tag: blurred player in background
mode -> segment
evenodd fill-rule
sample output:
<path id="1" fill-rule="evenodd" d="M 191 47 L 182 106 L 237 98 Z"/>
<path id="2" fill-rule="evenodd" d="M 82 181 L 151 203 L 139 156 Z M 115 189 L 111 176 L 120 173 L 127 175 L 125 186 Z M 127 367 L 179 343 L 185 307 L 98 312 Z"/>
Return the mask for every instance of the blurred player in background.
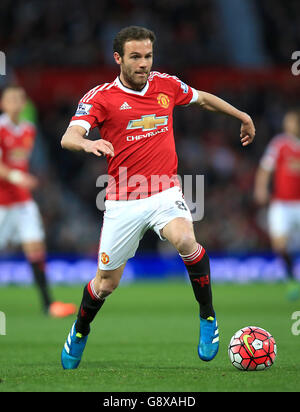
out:
<path id="1" fill-rule="evenodd" d="M 300 110 L 290 110 L 285 115 L 283 121 L 283 133 L 275 136 L 270 142 L 261 160 L 255 179 L 254 196 L 257 203 L 262 206 L 270 203 L 268 217 L 268 223 L 271 246 L 274 252 L 281 256 L 285 263 L 288 277 L 290 281 L 288 295 L 290 299 L 299 298 L 300 294 L 299 285 L 296 281 L 294 272 L 292 255 L 289 250 L 289 243 L 295 230 L 300 231 Z"/>
<path id="2" fill-rule="evenodd" d="M 120 67 L 120 75 L 113 82 L 98 86 L 88 92 L 80 101 L 75 115 L 62 139 L 62 147 L 74 151 L 84 151 L 98 156 L 107 155 L 108 173 L 111 178 L 106 189 L 106 205 L 99 250 L 99 264 L 96 276 L 86 285 L 77 318 L 71 329 L 62 351 L 62 364 L 65 369 L 73 369 L 78 367 L 90 329 L 90 324 L 108 297 L 118 285 L 127 260 L 133 257 L 144 234 L 149 229 L 153 229 L 162 240 L 167 240 L 177 249 L 188 271 L 196 300 L 199 304 L 200 318 L 200 335 L 198 347 L 198 353 L 201 360 L 210 361 L 217 355 L 219 344 L 219 335 L 215 312 L 213 308 L 209 258 L 203 246 L 199 245 L 195 239 L 192 216 L 184 200 L 177 176 L 177 160 L 173 132 L 173 112 L 174 106 L 194 103 L 205 109 L 227 114 L 241 121 L 241 141 L 244 147 L 253 141 L 255 130 L 251 117 L 213 95 L 193 89 L 174 76 L 157 72 L 152 72 L 154 32 L 141 27 L 131 26 L 120 31 L 114 41 L 114 59 Z M 103 139 L 93 141 L 86 139 L 89 129 L 99 127 Z M 164 175 L 167 186 L 160 180 Z"/>
<path id="3" fill-rule="evenodd" d="M 0 117 L 0 249 L 4 249 L 9 244 L 21 244 L 24 253 L 31 266 L 36 284 L 40 292 L 44 312 L 55 317 L 63 317 L 76 313 L 76 305 L 59 302 L 53 302 L 50 292 L 45 272 L 45 258 L 46 252 L 44 231 L 42 221 L 37 204 L 32 198 L 31 193 L 38 185 L 38 179 L 28 172 L 30 156 L 33 148 L 36 133 L 34 125 L 29 122 L 19 119 L 27 99 L 24 89 L 19 86 L 6 86 L 2 92 L 0 104 L 2 113 Z"/>

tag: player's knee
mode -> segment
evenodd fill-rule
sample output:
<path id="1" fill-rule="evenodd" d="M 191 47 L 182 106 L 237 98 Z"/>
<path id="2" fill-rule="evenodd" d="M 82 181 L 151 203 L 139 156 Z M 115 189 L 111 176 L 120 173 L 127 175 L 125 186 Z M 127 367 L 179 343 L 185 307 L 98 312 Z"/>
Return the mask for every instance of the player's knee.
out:
<path id="1" fill-rule="evenodd" d="M 271 242 L 273 251 L 276 253 L 283 253 L 286 251 L 287 247 L 287 238 L 284 236 L 280 236 L 282 237 L 275 237 L 271 238 Z"/>
<path id="2" fill-rule="evenodd" d="M 45 246 L 43 242 L 27 242 L 22 244 L 23 250 L 26 258 L 29 262 L 33 262 L 40 261 L 45 259 Z"/>
<path id="3" fill-rule="evenodd" d="M 192 234 L 188 233 L 183 233 L 179 235 L 173 240 L 173 244 L 180 254 L 184 255 L 192 253 L 197 247 L 197 243 L 194 236 Z"/>

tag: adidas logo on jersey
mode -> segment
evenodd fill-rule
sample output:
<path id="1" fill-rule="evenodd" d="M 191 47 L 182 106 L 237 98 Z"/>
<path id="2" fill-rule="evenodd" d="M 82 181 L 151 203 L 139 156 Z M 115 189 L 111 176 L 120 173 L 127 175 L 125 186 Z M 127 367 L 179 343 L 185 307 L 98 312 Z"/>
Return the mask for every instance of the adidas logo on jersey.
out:
<path id="1" fill-rule="evenodd" d="M 132 108 L 126 101 L 120 106 L 120 110 L 132 109 Z"/>

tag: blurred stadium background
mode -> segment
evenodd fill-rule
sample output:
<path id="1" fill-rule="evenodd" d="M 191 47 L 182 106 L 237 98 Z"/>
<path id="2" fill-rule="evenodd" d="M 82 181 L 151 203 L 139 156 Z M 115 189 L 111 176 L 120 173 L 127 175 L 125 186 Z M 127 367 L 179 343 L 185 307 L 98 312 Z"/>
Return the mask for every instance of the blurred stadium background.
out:
<path id="1" fill-rule="evenodd" d="M 0 76 L 0 87 L 15 82 L 24 86 L 30 99 L 27 108 L 27 115 L 37 124 L 38 136 L 32 159 L 32 171 L 40 178 L 41 186 L 33 195 L 40 206 L 47 235 L 48 257 L 48 273 L 51 281 L 64 283 L 85 282 L 95 273 L 98 243 L 103 213 L 96 209 L 97 177 L 106 172 L 105 160 L 61 150 L 60 140 L 77 105 L 78 100 L 87 90 L 105 81 L 112 81 L 119 71 L 112 59 L 112 39 L 122 27 L 132 24 L 145 26 L 155 31 L 158 38 L 153 69 L 176 75 L 191 86 L 219 95 L 251 115 L 256 125 L 257 135 L 255 143 L 246 149 L 240 146 L 238 122 L 219 115 L 203 112 L 196 108 L 175 109 L 175 137 L 179 160 L 179 174 L 205 174 L 205 212 L 203 221 L 194 224 L 198 241 L 204 245 L 212 257 L 212 270 L 215 280 L 225 281 L 274 280 L 285 276 L 282 261 L 271 254 L 266 225 L 266 209 L 257 208 L 253 200 L 253 181 L 258 162 L 269 140 L 280 131 L 283 114 L 291 106 L 300 105 L 300 77 L 292 74 L 292 53 L 300 48 L 300 1 L 268 0 L 84 0 L 51 0 L 44 2 L 37 0 L 0 0 L 0 50 L 6 54 L 7 74 Z M 177 275 L 183 277 L 184 267 L 174 250 L 152 233 L 147 233 L 141 244 L 136 258 L 128 262 L 124 281 L 151 276 L 159 278 Z M 0 257 L 0 283 L 31 283 L 30 269 L 21 256 L 12 250 Z M 298 274 L 300 277 L 300 262 L 298 258 Z"/>

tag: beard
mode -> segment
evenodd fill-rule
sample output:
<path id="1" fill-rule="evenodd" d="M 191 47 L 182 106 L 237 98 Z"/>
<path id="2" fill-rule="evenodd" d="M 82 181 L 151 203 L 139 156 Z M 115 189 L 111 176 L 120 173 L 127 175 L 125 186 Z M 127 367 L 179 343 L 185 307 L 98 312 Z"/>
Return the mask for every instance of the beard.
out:
<path id="1" fill-rule="evenodd" d="M 128 67 L 124 65 L 122 68 L 122 74 L 124 78 L 125 82 L 129 84 L 131 89 L 138 91 L 142 90 L 146 83 L 150 73 L 150 70 L 146 71 L 147 70 L 139 70 L 135 71 Z"/>

